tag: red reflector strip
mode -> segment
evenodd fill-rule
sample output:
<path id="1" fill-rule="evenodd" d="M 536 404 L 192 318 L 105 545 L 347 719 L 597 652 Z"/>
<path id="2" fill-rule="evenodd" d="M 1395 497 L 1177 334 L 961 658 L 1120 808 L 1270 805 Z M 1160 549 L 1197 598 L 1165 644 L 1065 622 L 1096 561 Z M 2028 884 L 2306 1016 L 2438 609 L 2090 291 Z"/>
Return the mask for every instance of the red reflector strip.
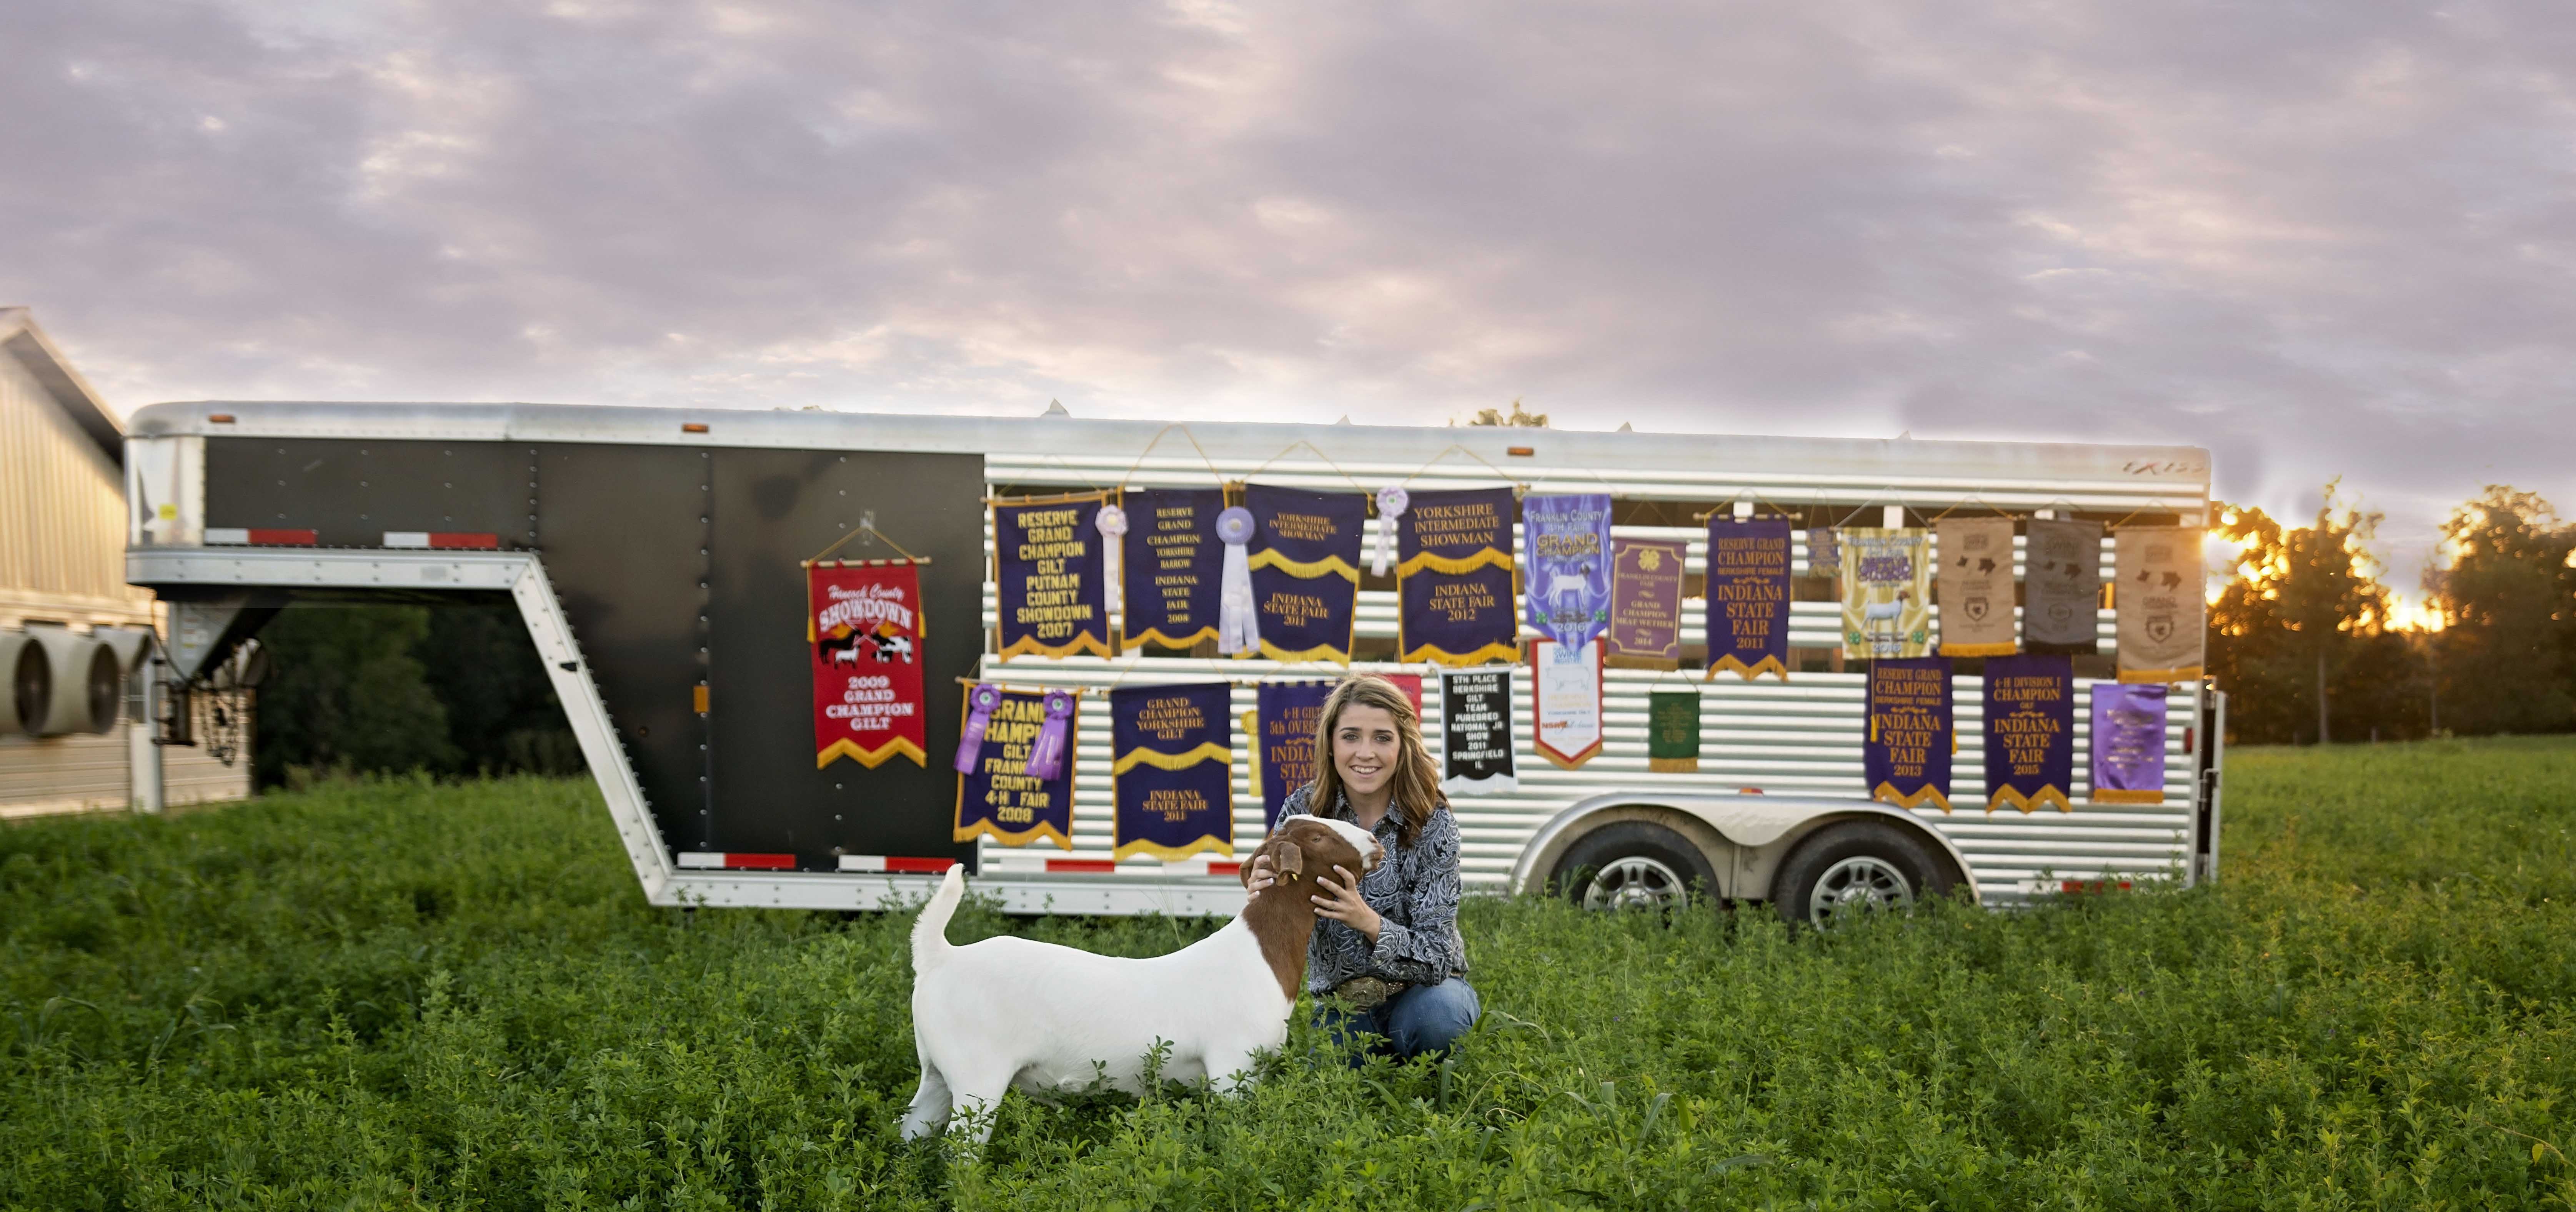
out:
<path id="1" fill-rule="evenodd" d="M 1208 861 L 1207 866 L 1208 874 L 1212 876 L 1223 875 L 1239 875 L 1243 864 L 1239 862 Z"/>
<path id="2" fill-rule="evenodd" d="M 676 857 L 676 866 L 685 869 L 793 869 L 797 864 L 794 854 L 723 852 L 681 852 Z"/>
<path id="3" fill-rule="evenodd" d="M 204 541 L 209 544 L 238 545 L 313 546 L 318 544 L 318 532 L 308 529 L 262 528 L 207 528 Z"/>
<path id="4" fill-rule="evenodd" d="M 838 869 L 843 872 L 883 874 L 940 874 L 958 862 L 953 858 L 944 858 L 867 855 L 841 855 L 838 861 Z"/>
<path id="5" fill-rule="evenodd" d="M 1113 860 L 1069 859 L 1050 858 L 1046 860 L 1045 871 L 1052 873 L 1113 873 L 1117 864 Z"/>
<path id="6" fill-rule="evenodd" d="M 497 549 L 497 534 L 458 532 L 384 532 L 382 545 L 388 548 L 429 549 Z"/>
<path id="7" fill-rule="evenodd" d="M 2132 882 L 2124 880 L 2115 882 L 2066 880 L 2061 882 L 2061 893 L 2069 894 L 2101 893 L 2112 890 L 2128 891 L 2132 889 Z"/>

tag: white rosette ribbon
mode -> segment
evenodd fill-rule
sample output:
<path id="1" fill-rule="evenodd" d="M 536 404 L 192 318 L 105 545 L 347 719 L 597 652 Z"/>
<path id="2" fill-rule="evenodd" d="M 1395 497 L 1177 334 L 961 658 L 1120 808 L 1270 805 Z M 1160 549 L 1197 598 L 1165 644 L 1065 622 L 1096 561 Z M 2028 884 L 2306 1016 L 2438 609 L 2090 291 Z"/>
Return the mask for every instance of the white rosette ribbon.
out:
<path id="1" fill-rule="evenodd" d="M 1400 486 L 1386 486 L 1375 495 L 1380 517 L 1380 524 L 1374 545 L 1371 569 L 1373 576 L 1383 577 L 1388 574 L 1396 544 L 1396 530 L 1409 504 L 1409 493 Z"/>
<path id="2" fill-rule="evenodd" d="M 1128 531 L 1128 520 L 1122 508 L 1115 503 L 1104 503 L 1095 515 L 1095 527 L 1102 537 L 1104 590 L 1104 606 L 1107 613 L 1123 615 L 1122 598 L 1123 581 L 1122 536 Z"/>

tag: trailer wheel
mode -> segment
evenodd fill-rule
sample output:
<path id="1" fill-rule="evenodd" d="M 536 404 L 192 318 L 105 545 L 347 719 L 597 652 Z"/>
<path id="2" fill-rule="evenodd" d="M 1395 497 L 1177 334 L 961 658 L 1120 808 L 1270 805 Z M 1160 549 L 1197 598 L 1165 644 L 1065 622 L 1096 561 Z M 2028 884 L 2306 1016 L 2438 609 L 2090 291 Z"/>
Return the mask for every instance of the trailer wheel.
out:
<path id="1" fill-rule="evenodd" d="M 1578 839 L 1560 859 L 1550 879 L 1565 896 L 1588 909 L 1602 911 L 1637 909 L 1676 910 L 1690 905 L 1694 885 L 1712 894 L 1716 886 L 1716 872 L 1700 849 L 1675 830 L 1650 822 L 1630 820 L 1607 825 Z"/>
<path id="2" fill-rule="evenodd" d="M 1827 929 L 1842 921 L 1879 912 L 1909 912 L 1920 899 L 1945 895 L 1951 882 L 1945 866 L 1928 854 L 1920 842 L 1894 827 L 1874 821 L 1848 821 L 1823 828 L 1800 844 L 1783 864 L 1774 886 L 1774 902 L 1783 916 L 1793 923 Z"/>

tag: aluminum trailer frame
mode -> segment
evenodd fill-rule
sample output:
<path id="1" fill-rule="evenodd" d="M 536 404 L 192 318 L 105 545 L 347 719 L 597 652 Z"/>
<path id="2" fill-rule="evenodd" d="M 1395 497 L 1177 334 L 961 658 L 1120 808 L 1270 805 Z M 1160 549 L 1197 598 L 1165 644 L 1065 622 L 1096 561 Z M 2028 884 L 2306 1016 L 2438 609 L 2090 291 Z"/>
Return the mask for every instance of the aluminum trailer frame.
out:
<path id="1" fill-rule="evenodd" d="M 1078 737 L 1074 852 L 949 841 L 955 777 L 946 771 L 811 765 L 797 560 L 868 518 L 924 554 L 931 753 L 953 750 L 959 722 L 936 707 L 950 676 L 1098 687 L 1122 680 L 1315 675 L 1316 666 L 1164 656 L 997 660 L 988 649 L 996 604 L 983 499 L 994 490 L 1192 486 L 1243 478 L 1315 488 L 1530 485 L 1534 491 L 1611 491 L 1622 501 L 1621 537 L 1691 538 L 1690 512 L 1733 500 L 1792 502 L 1819 517 L 1886 508 L 1913 522 L 1958 505 L 2201 521 L 2207 512 L 2208 456 L 2195 448 L 1848 440 L 1335 425 L 1193 424 L 1185 442 L 1161 423 L 516 405 L 389 405 L 208 402 L 144 408 L 129 427 L 130 578 L 177 603 L 181 672 L 212 662 L 278 607 L 301 601 L 507 593 L 528 626 L 649 900 L 666 905 L 870 908 L 927 893 L 932 876 L 886 872 L 887 857 L 971 863 L 1013 913 L 1232 913 L 1242 899 L 1226 862 L 1109 861 L 1106 728 Z M 2207 688 L 2174 697 L 2167 805 L 1991 817 L 1973 806 L 1979 768 L 1975 687 L 1960 696 L 1959 811 L 1900 810 L 1863 799 L 1858 770 L 1861 674 L 1803 671 L 1785 686 L 1616 669 L 1605 676 L 1606 753 L 1579 771 L 1548 768 L 1518 732 L 1521 791 L 1458 799 L 1469 884 L 1492 890 L 1538 886 L 1570 840 L 1608 820 L 1664 820 L 1709 851 L 1727 896 L 1767 895 L 1766 873 L 1808 832 L 1862 815 L 1912 828 L 1985 903 L 2013 903 L 2071 880 L 2215 877 L 2222 700 Z M 1643 761 L 1645 689 L 1685 676 L 1711 704 L 1701 775 L 1647 774 Z M 1393 592 L 1364 580 L 1356 630 L 1363 647 L 1394 636 Z M 1793 602 L 1791 644 L 1814 651 L 1836 640 L 1838 607 Z M 1237 837 L 1258 836 L 1261 811 L 1238 762 Z M 755 850 L 793 855 L 793 871 L 707 866 Z M 1440 703 L 1424 704 L 1435 749 Z M 1356 668 L 1426 672 L 1365 659 Z"/>

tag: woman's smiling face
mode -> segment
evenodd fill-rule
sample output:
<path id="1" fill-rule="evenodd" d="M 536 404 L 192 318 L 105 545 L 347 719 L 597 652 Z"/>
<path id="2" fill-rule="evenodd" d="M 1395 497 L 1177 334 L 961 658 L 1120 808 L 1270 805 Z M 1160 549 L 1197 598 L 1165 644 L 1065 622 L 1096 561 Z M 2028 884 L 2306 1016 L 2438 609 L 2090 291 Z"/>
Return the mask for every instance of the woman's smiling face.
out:
<path id="1" fill-rule="evenodd" d="M 1387 789 L 1396 768 L 1399 751 L 1398 723 L 1392 713 L 1383 708 L 1352 703 L 1342 710 L 1332 733 L 1333 762 L 1348 792 L 1371 797 Z"/>

